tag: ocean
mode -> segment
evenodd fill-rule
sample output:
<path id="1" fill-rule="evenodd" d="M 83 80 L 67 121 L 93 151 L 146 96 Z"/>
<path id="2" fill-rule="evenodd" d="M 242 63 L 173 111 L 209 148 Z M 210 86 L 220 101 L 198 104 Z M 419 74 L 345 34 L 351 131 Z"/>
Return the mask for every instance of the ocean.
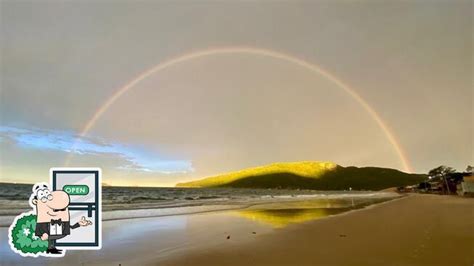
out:
<path id="1" fill-rule="evenodd" d="M 343 209 L 369 205 L 374 203 L 393 198 L 398 197 L 398 194 L 389 192 L 357 191 L 326 191 L 304 190 L 268 189 L 204 188 L 133 187 L 102 187 L 103 221 L 135 218 L 154 217 L 224 210 L 242 209 L 257 205 L 281 202 L 292 202 L 308 200 L 318 200 L 318 206 L 322 208 L 331 209 L 339 208 Z M 16 215 L 32 210 L 28 202 L 31 193 L 32 185 L 26 184 L 20 184 L 0 183 L 0 227 L 5 227 L 10 225 Z"/>

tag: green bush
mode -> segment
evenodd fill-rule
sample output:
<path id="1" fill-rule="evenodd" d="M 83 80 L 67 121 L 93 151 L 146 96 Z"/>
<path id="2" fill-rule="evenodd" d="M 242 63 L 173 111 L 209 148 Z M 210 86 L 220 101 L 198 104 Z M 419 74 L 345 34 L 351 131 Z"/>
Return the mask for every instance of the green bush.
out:
<path id="1" fill-rule="evenodd" d="M 36 219 L 36 215 L 30 214 L 22 217 L 16 220 L 16 224 L 12 225 L 13 227 L 10 232 L 10 236 L 11 246 L 18 251 L 26 255 L 30 254 L 33 255 L 42 252 L 46 252 L 48 245 L 48 241 L 44 241 L 40 238 L 35 235 Z"/>

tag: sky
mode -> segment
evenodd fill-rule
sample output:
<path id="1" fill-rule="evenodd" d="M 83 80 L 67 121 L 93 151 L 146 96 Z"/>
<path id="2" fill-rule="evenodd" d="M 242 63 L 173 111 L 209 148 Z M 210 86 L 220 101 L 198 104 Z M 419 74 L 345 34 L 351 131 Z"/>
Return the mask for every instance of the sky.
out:
<path id="1" fill-rule="evenodd" d="M 460 170 L 474 164 L 473 145 L 473 1 L 147 1 L 137 2 L 127 1 L 1 1 L 0 181 L 29 183 L 47 181 L 50 167 L 102 167 L 104 183 L 115 185 L 146 186 L 172 186 L 176 183 L 249 167 L 284 161 L 331 161 L 344 166 L 378 166 L 423 173 L 439 165 L 448 165 Z M 228 53 L 212 54 L 178 62 L 149 75 L 134 85 L 100 113 L 94 124 L 89 121 L 117 91 L 152 67 L 195 52 L 230 47 L 244 47 L 276 52 L 318 67 L 348 86 L 374 110 L 398 143 L 411 168 L 406 170 L 396 148 L 366 108 L 332 79 L 294 62 L 256 53 Z M 89 122 L 91 128 L 82 135 Z"/>

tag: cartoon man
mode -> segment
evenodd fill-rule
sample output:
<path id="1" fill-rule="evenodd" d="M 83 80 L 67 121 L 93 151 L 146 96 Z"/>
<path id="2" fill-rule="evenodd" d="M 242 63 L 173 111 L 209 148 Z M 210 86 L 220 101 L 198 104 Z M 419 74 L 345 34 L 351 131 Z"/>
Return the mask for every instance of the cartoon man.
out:
<path id="1" fill-rule="evenodd" d="M 49 254 L 61 254 L 61 250 L 58 250 L 55 246 L 56 240 L 64 237 L 70 234 L 70 229 L 75 229 L 81 226 L 87 226 L 92 224 L 92 222 L 88 220 L 83 216 L 81 220 L 71 226 L 70 221 L 70 216 L 68 208 L 70 201 L 69 195 L 65 192 L 60 190 L 56 191 L 51 191 L 46 184 L 40 184 L 33 187 L 33 194 L 31 202 L 35 207 L 37 216 L 37 220 L 35 232 L 35 235 L 39 237 L 43 240 L 48 240 L 48 247 L 46 252 Z"/>

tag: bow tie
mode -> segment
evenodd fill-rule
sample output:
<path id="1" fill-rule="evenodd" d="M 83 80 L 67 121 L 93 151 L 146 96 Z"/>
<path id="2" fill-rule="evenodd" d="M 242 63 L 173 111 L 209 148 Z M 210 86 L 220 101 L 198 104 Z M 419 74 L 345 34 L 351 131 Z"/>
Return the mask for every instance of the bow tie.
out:
<path id="1" fill-rule="evenodd" d="M 51 223 L 50 221 L 51 225 L 52 225 L 56 224 L 61 225 L 62 223 L 61 219 L 55 220 L 51 219 Z"/>

